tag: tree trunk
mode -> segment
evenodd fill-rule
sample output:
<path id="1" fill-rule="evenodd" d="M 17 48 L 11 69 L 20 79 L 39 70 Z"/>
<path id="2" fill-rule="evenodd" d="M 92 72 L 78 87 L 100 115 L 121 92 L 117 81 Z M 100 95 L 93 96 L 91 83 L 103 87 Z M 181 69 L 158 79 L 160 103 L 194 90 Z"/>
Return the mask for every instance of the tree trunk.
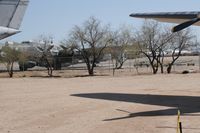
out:
<path id="1" fill-rule="evenodd" d="M 153 65 L 155 64 L 151 63 L 150 65 L 151 65 L 153 72 L 153 74 L 157 74 L 158 69 L 159 68 Z"/>
<path id="2" fill-rule="evenodd" d="M 51 78 L 53 76 L 52 72 L 53 73 L 52 65 L 49 63 L 48 59 L 46 59 L 47 66 L 48 74 Z"/>
<path id="3" fill-rule="evenodd" d="M 53 74 L 53 69 L 50 63 L 49 68 L 49 72 L 48 72 L 50 77 L 54 76 L 53 75 L 52 72 Z"/>
<path id="4" fill-rule="evenodd" d="M 13 61 L 9 66 L 9 71 L 8 69 L 9 77 L 12 78 L 13 76 Z"/>
<path id="5" fill-rule="evenodd" d="M 9 77 L 12 78 L 13 76 L 13 72 L 11 70 L 9 73 Z"/>
<path id="6" fill-rule="evenodd" d="M 93 70 L 94 70 L 92 66 L 91 67 L 90 62 L 85 63 L 87 64 L 87 68 L 89 76 L 93 76 L 94 74 Z"/>
<path id="7" fill-rule="evenodd" d="M 162 64 L 160 62 L 161 73 L 163 74 L 164 73 L 164 69 Z"/>
<path id="8" fill-rule="evenodd" d="M 174 59 L 168 66 L 167 69 L 167 73 L 170 74 L 171 72 L 172 66 L 173 66 L 175 62 L 178 58 Z"/>
<path id="9" fill-rule="evenodd" d="M 153 74 L 157 74 L 157 72 L 158 70 L 154 68 L 153 69 Z"/>
<path id="10" fill-rule="evenodd" d="M 171 73 L 172 65 L 174 64 L 169 64 L 167 68 L 167 73 L 170 74 Z"/>
<path id="11" fill-rule="evenodd" d="M 48 74 L 51 78 L 53 76 L 52 72 L 53 73 L 52 67 L 48 67 Z"/>
<path id="12" fill-rule="evenodd" d="M 123 63 L 124 65 L 124 62 L 120 62 L 119 65 L 120 66 L 116 68 L 118 69 L 122 69 Z"/>
<path id="13" fill-rule="evenodd" d="M 88 72 L 90 76 L 94 76 L 94 72 L 93 69 L 89 69 Z"/>

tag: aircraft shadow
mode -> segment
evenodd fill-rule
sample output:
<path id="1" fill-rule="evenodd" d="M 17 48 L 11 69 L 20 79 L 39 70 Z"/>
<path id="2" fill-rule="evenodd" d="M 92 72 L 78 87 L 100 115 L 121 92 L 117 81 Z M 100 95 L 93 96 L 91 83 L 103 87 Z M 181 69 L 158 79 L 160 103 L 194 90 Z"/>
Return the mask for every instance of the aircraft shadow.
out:
<path id="1" fill-rule="evenodd" d="M 97 99 L 106 100 L 116 101 L 125 102 L 137 103 L 150 105 L 154 105 L 170 107 L 170 108 L 162 110 L 147 111 L 143 112 L 139 112 L 133 113 L 121 110 L 117 110 L 120 111 L 126 112 L 130 115 L 123 117 L 108 119 L 107 119 L 103 121 L 108 121 L 124 119 L 136 117 L 141 117 L 141 116 L 145 117 L 150 116 L 160 116 L 177 115 L 177 110 L 180 109 L 182 115 L 197 115 L 195 114 L 190 114 L 193 113 L 199 113 L 200 111 L 200 97 L 196 96 L 181 96 L 163 95 L 159 95 L 139 94 L 131 94 L 113 93 L 90 93 L 86 94 L 74 94 L 70 96 L 73 96 L 87 98 Z"/>

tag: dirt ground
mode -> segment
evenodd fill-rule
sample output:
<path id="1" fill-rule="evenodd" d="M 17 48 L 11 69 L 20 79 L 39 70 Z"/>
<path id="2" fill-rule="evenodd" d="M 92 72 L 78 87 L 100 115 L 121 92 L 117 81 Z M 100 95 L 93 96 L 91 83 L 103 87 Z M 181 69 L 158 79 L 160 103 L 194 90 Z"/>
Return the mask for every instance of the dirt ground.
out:
<path id="1" fill-rule="evenodd" d="M 179 108 L 182 113 L 181 119 L 183 126 L 183 132 L 188 133 L 200 133 L 200 73 L 184 75 L 180 74 L 162 75 L 125 76 L 119 77 L 104 76 L 88 77 L 66 78 L 16 78 L 12 79 L 6 78 L 0 78 L 0 133 L 176 133 L 177 109 Z"/>

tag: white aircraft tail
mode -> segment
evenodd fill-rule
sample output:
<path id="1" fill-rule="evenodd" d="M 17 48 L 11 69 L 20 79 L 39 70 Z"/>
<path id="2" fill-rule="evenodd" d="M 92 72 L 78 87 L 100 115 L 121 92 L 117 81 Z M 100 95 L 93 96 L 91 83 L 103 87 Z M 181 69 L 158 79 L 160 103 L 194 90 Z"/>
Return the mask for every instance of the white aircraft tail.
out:
<path id="1" fill-rule="evenodd" d="M 26 10 L 29 0 L 0 0 L 0 26 L 2 27 L 6 27 L 16 29 L 18 30 L 20 26 Z"/>

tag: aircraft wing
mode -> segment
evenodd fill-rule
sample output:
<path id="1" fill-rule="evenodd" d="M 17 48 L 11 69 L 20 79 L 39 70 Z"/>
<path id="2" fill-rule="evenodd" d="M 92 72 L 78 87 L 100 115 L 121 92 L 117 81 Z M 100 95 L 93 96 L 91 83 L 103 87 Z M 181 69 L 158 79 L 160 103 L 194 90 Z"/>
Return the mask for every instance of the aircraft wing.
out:
<path id="1" fill-rule="evenodd" d="M 197 18 L 200 16 L 200 10 L 198 13 L 198 11 L 196 12 L 168 12 L 152 13 L 134 13 L 130 15 L 131 17 L 140 18 L 148 19 L 152 19 L 162 22 L 177 23 L 182 23 L 188 21 L 192 19 Z M 200 22 L 198 22 L 193 25 L 197 25 L 200 26 Z"/>
<path id="2" fill-rule="evenodd" d="M 20 26 L 26 9 L 28 4 L 29 0 L 0 0 L 0 26 L 5 27 L 16 29 L 19 29 Z"/>

